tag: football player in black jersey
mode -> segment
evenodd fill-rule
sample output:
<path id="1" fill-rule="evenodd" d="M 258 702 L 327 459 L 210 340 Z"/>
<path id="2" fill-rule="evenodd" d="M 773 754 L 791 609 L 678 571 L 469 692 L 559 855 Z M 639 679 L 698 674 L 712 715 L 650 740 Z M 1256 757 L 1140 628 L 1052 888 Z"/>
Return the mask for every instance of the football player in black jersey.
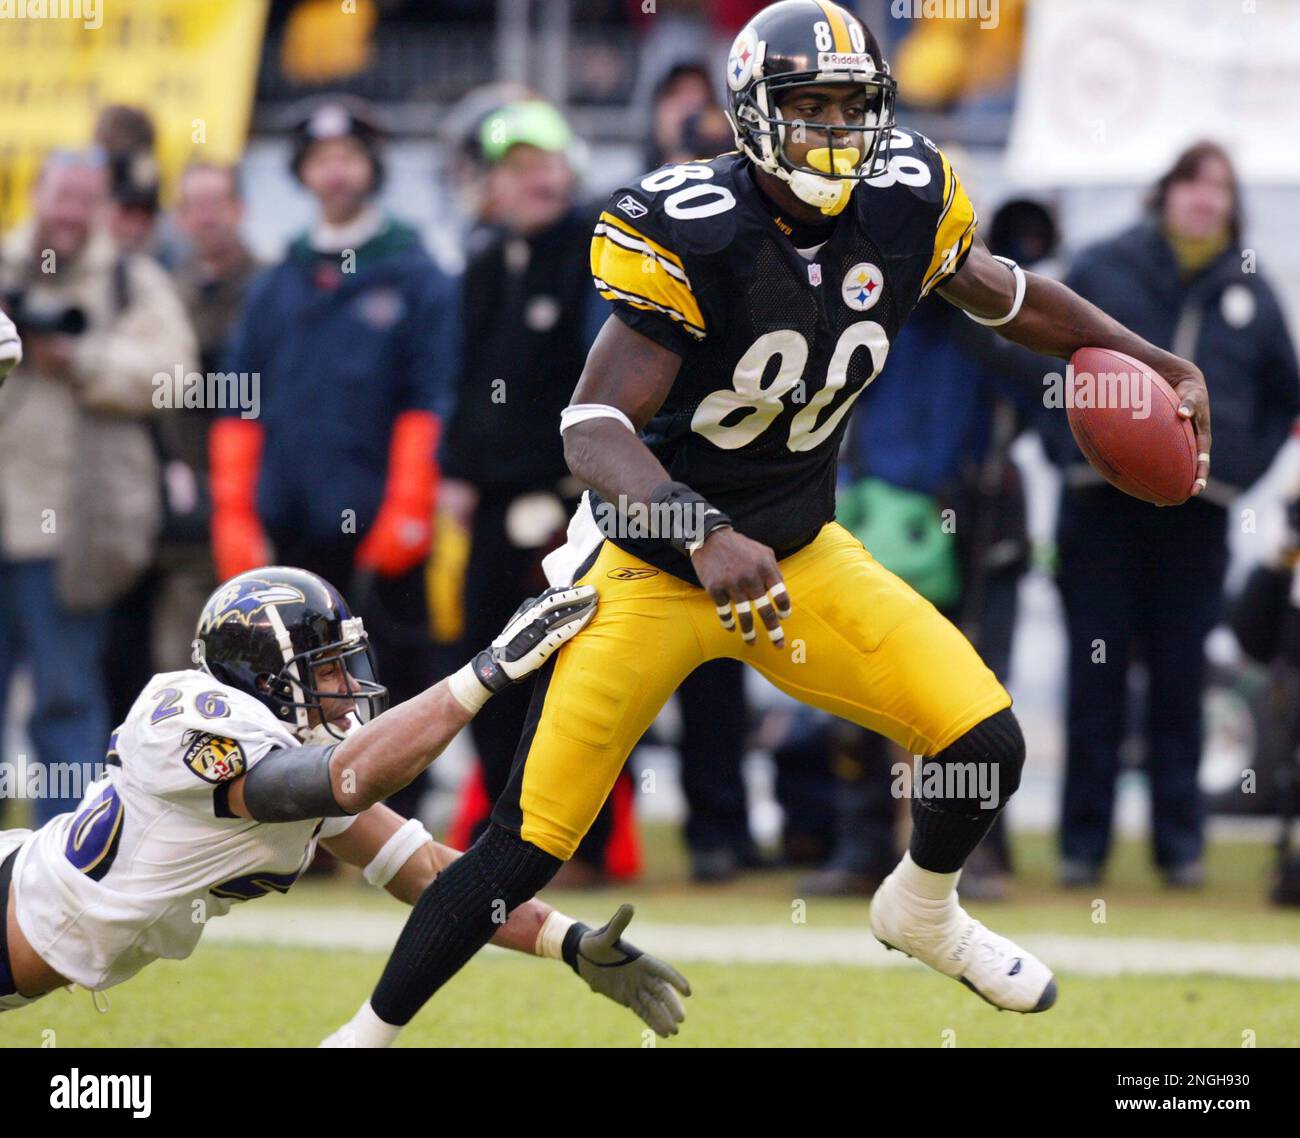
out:
<path id="1" fill-rule="evenodd" d="M 493 903 L 514 907 L 547 883 L 592 823 L 629 751 L 677 685 L 699 664 L 724 655 L 744 660 L 794 697 L 883 734 L 923 758 L 909 851 L 873 898 L 869 923 L 878 939 L 953 977 L 999 1008 L 1035 1013 L 1053 1005 L 1056 981 L 1042 961 L 966 915 L 955 894 L 961 868 L 1019 783 L 1025 744 L 1006 692 L 960 632 L 833 521 L 836 457 L 849 409 L 884 364 L 891 340 L 918 301 L 932 291 L 1032 351 L 1066 358 L 1083 345 L 1115 349 L 1143 360 L 1173 384 L 1199 439 L 1198 492 L 1208 474 L 1209 410 L 1204 378 L 1194 365 L 1152 346 L 1061 285 L 991 256 L 976 235 L 976 215 L 955 171 L 933 142 L 894 125 L 895 83 L 871 33 L 851 13 L 826 0 L 782 0 L 759 13 L 737 36 L 726 66 L 737 151 L 714 160 L 664 167 L 613 193 L 595 231 L 590 258 L 596 286 L 616 307 L 593 347 L 561 428 L 571 471 L 592 488 L 547 568 L 553 584 L 594 584 L 602 602 L 590 628 L 542 671 L 509 788 L 481 842 L 434 881 L 417 905 L 370 1003 L 386 1024 L 401 1025 L 491 936 Z"/>

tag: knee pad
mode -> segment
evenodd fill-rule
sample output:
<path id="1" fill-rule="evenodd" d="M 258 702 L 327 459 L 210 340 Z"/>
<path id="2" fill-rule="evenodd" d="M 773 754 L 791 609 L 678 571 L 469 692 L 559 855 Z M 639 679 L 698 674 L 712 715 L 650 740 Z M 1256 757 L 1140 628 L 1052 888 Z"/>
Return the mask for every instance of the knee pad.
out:
<path id="1" fill-rule="evenodd" d="M 943 813 L 970 815 L 989 810 L 1000 810 L 1019 786 L 1026 755 L 1025 741 L 1017 719 L 1009 707 L 982 721 L 940 752 L 922 761 L 920 793 L 913 789 L 913 803 Z M 934 770 L 939 763 L 944 770 Z"/>
<path id="2" fill-rule="evenodd" d="M 533 898 L 557 873 L 563 862 L 495 823 L 491 823 L 469 852 L 437 876 L 434 883 L 443 882 L 442 899 L 449 917 L 455 922 L 480 920 L 486 912 L 494 922 L 499 923 L 518 906 Z"/>

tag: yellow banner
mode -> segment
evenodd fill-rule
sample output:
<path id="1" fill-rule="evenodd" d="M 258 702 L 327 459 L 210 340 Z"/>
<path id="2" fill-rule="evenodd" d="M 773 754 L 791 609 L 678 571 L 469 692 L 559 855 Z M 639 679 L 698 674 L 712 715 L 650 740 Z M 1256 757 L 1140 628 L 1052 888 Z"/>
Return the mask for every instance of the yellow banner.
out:
<path id="1" fill-rule="evenodd" d="M 48 149 L 89 145 L 99 108 L 110 103 L 132 104 L 149 112 L 154 120 L 166 199 L 170 196 L 178 172 L 191 160 L 229 163 L 239 160 L 245 144 L 266 17 L 266 0 L 0 0 L 0 227 L 9 227 L 27 213 L 32 182 Z"/>

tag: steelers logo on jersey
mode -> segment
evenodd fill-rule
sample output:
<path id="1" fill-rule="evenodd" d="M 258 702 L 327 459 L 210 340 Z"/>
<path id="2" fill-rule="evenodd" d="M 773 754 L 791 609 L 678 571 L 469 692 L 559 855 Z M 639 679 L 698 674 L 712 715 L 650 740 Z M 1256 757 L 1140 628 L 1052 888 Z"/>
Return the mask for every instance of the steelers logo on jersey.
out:
<path id="1" fill-rule="evenodd" d="M 842 298 L 849 308 L 861 312 L 872 308 L 879 300 L 884 288 L 883 272 L 875 265 L 868 262 L 859 262 L 850 268 L 844 276 L 841 291 Z"/>
<path id="2" fill-rule="evenodd" d="M 217 784 L 240 777 L 247 771 L 247 762 L 241 746 L 235 739 L 215 735 L 198 733 L 191 739 L 183 757 L 185 763 L 195 775 L 207 782 Z"/>

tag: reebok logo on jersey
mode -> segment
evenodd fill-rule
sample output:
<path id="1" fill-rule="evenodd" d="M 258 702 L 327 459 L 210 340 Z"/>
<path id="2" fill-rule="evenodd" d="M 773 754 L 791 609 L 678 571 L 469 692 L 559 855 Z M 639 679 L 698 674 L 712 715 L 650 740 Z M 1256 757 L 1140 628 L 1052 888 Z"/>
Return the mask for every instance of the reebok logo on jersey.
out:
<path id="1" fill-rule="evenodd" d="M 616 580 L 638 580 L 658 575 L 659 570 L 651 568 L 621 567 L 608 572 L 606 577 Z"/>
<path id="2" fill-rule="evenodd" d="M 648 208 L 629 194 L 625 194 L 616 204 L 616 208 L 631 218 L 636 219 L 643 217 L 648 213 Z"/>
<path id="3" fill-rule="evenodd" d="M 196 734 L 187 740 L 189 744 L 183 757 L 185 763 L 199 778 L 216 785 L 239 777 L 247 771 L 246 758 L 239 743 L 231 738 L 208 734 Z"/>

